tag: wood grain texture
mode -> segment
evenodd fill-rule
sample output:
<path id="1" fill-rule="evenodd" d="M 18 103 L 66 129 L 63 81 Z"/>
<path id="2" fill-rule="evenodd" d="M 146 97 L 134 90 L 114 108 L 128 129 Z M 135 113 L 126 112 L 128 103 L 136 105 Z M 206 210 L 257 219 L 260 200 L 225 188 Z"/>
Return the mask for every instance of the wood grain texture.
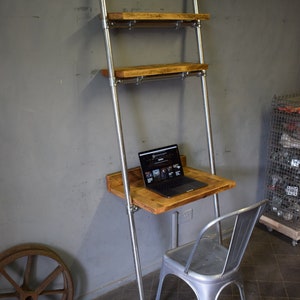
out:
<path id="1" fill-rule="evenodd" d="M 141 172 L 140 167 L 133 168 L 128 170 L 128 177 L 130 185 L 130 190 L 133 204 L 154 214 L 158 214 L 163 213 L 175 208 L 206 197 L 229 189 L 235 187 L 236 183 L 234 181 L 210 174 L 206 172 L 185 166 L 184 171 L 185 175 L 199 180 L 208 184 L 206 187 L 187 193 L 170 198 L 163 197 L 145 188 Z M 125 200 L 125 196 L 121 171 L 106 175 L 107 187 L 108 191 L 117 196 Z"/>
<path id="2" fill-rule="evenodd" d="M 108 13 L 108 19 L 111 20 L 129 21 L 133 20 L 152 21 L 176 21 L 176 20 L 180 21 L 209 20 L 211 15 L 207 14 L 203 14 L 183 13 L 171 13 L 149 12 L 111 12 L 113 13 Z"/>
<path id="3" fill-rule="evenodd" d="M 130 78 L 148 76 L 164 75 L 188 72 L 198 72 L 209 69 L 207 64 L 191 63 L 184 62 L 186 63 L 163 64 L 159 64 L 139 66 L 131 67 L 115 68 L 115 74 L 116 78 L 126 79 Z M 102 75 L 108 77 L 108 70 L 106 69 L 101 70 Z"/>
<path id="4" fill-rule="evenodd" d="M 263 215 L 262 215 L 259 221 L 262 225 L 263 224 L 269 228 L 272 229 L 276 230 L 276 231 L 281 233 L 288 237 L 289 237 L 296 241 L 300 240 L 300 231 L 299 229 L 291 228 L 291 227 L 281 223 L 267 216 Z"/>

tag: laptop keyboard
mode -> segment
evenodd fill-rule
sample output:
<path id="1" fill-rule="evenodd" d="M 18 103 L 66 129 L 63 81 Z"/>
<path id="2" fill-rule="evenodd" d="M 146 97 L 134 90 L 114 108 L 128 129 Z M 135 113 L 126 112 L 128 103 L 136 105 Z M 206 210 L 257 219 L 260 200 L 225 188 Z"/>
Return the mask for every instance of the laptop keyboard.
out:
<path id="1" fill-rule="evenodd" d="M 175 178 L 169 181 L 163 182 L 154 185 L 149 189 L 151 189 L 166 197 L 170 197 L 187 192 L 206 186 L 207 184 L 202 182 L 196 181 L 188 177 L 181 177 L 179 178 Z"/>
<path id="2" fill-rule="evenodd" d="M 162 182 L 158 184 L 160 188 L 167 190 L 171 188 L 173 188 L 190 183 L 192 181 L 188 178 L 186 177 L 183 177 L 179 178 L 175 178 L 171 180 L 166 182 Z"/>

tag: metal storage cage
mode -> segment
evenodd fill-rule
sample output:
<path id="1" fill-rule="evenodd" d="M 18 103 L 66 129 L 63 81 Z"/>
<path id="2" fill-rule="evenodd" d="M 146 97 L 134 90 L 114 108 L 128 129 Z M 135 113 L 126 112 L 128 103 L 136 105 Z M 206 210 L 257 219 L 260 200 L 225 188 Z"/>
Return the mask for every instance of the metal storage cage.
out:
<path id="1" fill-rule="evenodd" d="M 270 200 L 268 205 L 261 220 L 270 230 L 274 229 L 292 238 L 295 246 L 300 238 L 298 232 L 300 232 L 300 95 L 274 97 L 272 102 L 271 117 L 268 151 L 268 158 L 266 176 L 266 197 Z"/>

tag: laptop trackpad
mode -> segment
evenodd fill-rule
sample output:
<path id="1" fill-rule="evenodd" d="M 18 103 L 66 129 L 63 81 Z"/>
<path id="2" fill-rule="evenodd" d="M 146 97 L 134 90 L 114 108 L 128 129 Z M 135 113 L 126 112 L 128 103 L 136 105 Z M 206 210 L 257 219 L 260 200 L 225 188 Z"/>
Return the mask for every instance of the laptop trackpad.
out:
<path id="1" fill-rule="evenodd" d="M 207 184 L 200 182 L 192 182 L 194 183 L 189 183 L 183 184 L 173 189 L 179 193 L 183 193 L 190 192 L 203 187 L 206 186 L 207 186 Z"/>

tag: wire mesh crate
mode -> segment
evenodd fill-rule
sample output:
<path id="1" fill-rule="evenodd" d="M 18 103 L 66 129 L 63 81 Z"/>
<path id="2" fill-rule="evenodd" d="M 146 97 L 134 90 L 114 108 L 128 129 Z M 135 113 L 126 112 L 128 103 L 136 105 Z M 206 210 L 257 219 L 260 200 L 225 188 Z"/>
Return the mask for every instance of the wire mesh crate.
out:
<path id="1" fill-rule="evenodd" d="M 300 231 L 300 95 L 294 95 L 292 96 L 274 97 L 272 102 L 271 123 L 268 153 L 268 159 L 266 177 L 266 196 L 270 201 L 268 206 L 264 214 L 271 218 Z"/>

